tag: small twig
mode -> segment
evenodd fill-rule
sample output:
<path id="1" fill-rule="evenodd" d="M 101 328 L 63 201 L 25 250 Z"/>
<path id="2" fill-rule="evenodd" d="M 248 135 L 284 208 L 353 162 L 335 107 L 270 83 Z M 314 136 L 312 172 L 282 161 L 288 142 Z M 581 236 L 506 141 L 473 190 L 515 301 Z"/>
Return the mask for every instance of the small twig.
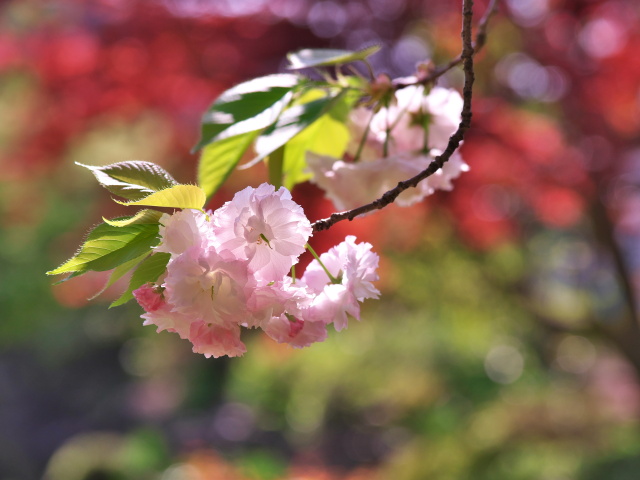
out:
<path id="1" fill-rule="evenodd" d="M 358 148 L 354 157 L 353 162 L 357 163 L 359 160 L 363 150 L 367 139 L 370 132 L 371 123 L 375 115 L 375 112 L 372 112 L 371 114 L 365 130 L 361 139 L 359 143 Z"/>
<path id="2" fill-rule="evenodd" d="M 412 187 L 416 187 L 418 183 L 433 174 L 443 166 L 458 148 L 463 139 L 465 133 L 470 126 L 472 114 L 471 105 L 473 85 L 475 78 L 473 66 L 473 58 L 475 49 L 472 38 L 473 0 L 463 0 L 462 42 L 464 46 L 460 57 L 463 65 L 464 76 L 463 99 L 463 107 L 461 115 L 461 121 L 456 132 L 450 138 L 446 148 L 441 155 L 437 156 L 428 168 L 408 180 L 401 182 L 394 188 L 386 192 L 378 199 L 366 205 L 348 211 L 336 213 L 327 218 L 316 221 L 312 225 L 314 232 L 326 230 L 342 220 L 352 220 L 358 216 L 384 207 L 390 204 L 405 190 Z M 493 10 L 495 4 L 493 1 L 488 10 Z M 487 19 L 490 14 L 484 15 Z"/>
<path id="3" fill-rule="evenodd" d="M 444 65 L 438 67 L 429 73 L 414 80 L 409 80 L 404 78 L 396 79 L 393 83 L 395 89 L 397 90 L 411 86 L 418 85 L 426 85 L 433 82 L 453 68 L 459 65 L 463 60 L 463 55 L 461 54 Z M 476 36 L 473 46 L 474 55 L 479 52 L 486 43 L 488 22 L 497 11 L 497 0 L 491 0 L 488 5 L 486 10 L 478 25 Z"/>

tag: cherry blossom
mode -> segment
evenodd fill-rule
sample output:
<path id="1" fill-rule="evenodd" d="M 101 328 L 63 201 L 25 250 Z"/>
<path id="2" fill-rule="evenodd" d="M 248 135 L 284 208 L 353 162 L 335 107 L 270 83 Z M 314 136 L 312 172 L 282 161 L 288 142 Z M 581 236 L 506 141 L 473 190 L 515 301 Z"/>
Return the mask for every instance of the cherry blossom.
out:
<path id="1" fill-rule="evenodd" d="M 214 212 L 212 220 L 215 234 L 222 248 L 230 251 L 239 259 L 247 259 L 249 271 L 258 279 L 267 283 L 280 280 L 298 260 L 299 255 L 304 252 L 305 246 L 312 232 L 311 226 L 301 207 L 291 199 L 291 193 L 283 187 L 276 191 L 273 186 L 265 183 L 256 188 L 248 187 L 236 194 L 233 199 Z"/>
<path id="2" fill-rule="evenodd" d="M 355 244 L 356 236 L 347 236 L 345 241 L 319 256 L 324 268 L 316 259 L 310 263 L 301 279 L 316 295 L 309 309 L 309 319 L 326 323 L 333 323 L 337 331 L 347 327 L 348 314 L 359 320 L 360 314 L 359 302 L 367 298 L 378 298 L 379 292 L 371 282 L 378 280 L 377 271 L 379 256 L 371 251 L 372 246 L 368 243 Z M 332 275 L 333 279 L 328 276 L 325 268 Z"/>
<path id="3" fill-rule="evenodd" d="M 172 311 L 172 306 L 166 302 L 162 294 L 159 287 L 155 287 L 150 284 L 146 284 L 133 291 L 134 297 L 140 305 L 146 312 L 140 317 L 144 319 L 143 326 L 155 325 L 158 333 L 164 330 L 178 334 L 181 338 L 186 339 L 190 329 L 191 317 Z"/>
<path id="4" fill-rule="evenodd" d="M 231 357 L 241 356 L 246 352 L 246 348 L 244 344 L 240 339 L 240 327 L 237 325 L 232 325 L 226 328 L 215 325 L 209 324 L 203 321 L 196 321 L 191 324 L 189 339 L 193 345 L 193 352 L 203 354 L 208 358 L 212 356 L 215 358 L 225 355 Z"/>
<path id="5" fill-rule="evenodd" d="M 392 152 L 421 151 L 434 148 L 440 150 L 444 150 L 448 144 L 449 138 L 457 129 L 461 120 L 461 113 L 463 106 L 463 99 L 456 90 L 435 86 L 426 94 L 423 86 L 417 85 L 408 87 L 396 91 L 395 96 L 396 103 L 386 108 L 382 108 L 372 119 L 370 128 L 372 133 L 380 143 L 384 143 L 389 134 L 388 144 Z M 425 126 L 428 130 L 425 146 Z"/>
<path id="6" fill-rule="evenodd" d="M 198 210 L 186 209 L 174 213 L 171 215 L 164 213 L 160 219 L 160 227 L 159 232 L 162 243 L 154 249 L 157 252 L 164 252 L 169 253 L 175 256 L 182 253 L 192 246 L 203 248 L 214 243 L 212 226 L 208 220 L 206 215 Z"/>
<path id="7" fill-rule="evenodd" d="M 248 275 L 246 263 L 236 259 L 227 252 L 218 253 L 212 246 L 204 249 L 193 246 L 168 264 L 165 282 L 165 297 L 173 306 L 174 311 L 200 319 L 210 324 L 226 327 L 244 322 L 254 323 L 253 315 L 247 309 L 247 296 L 256 283 L 252 276 Z"/>
<path id="8" fill-rule="evenodd" d="M 181 338 L 190 340 L 193 345 L 193 353 L 201 353 L 208 357 L 217 357 L 225 355 L 232 356 L 239 356 L 246 352 L 246 348 L 240 340 L 240 328 L 236 324 L 223 327 L 211 324 L 192 316 L 173 311 L 173 306 L 166 302 L 158 287 L 154 287 L 150 284 L 145 284 L 132 293 L 145 312 L 141 317 L 146 320 L 143 325 L 157 325 L 157 333 L 164 330 L 178 334 Z"/>
<path id="9" fill-rule="evenodd" d="M 324 341 L 327 337 L 326 325 L 321 322 L 306 321 L 283 314 L 272 318 L 264 328 L 265 333 L 274 340 L 279 343 L 286 343 L 296 348 L 301 348 L 309 346 L 313 343 Z"/>
<path id="10" fill-rule="evenodd" d="M 258 286 L 253 291 L 247 302 L 249 308 L 257 318 L 266 318 L 267 320 L 274 316 L 279 316 L 286 313 L 295 316 L 300 317 L 312 302 L 313 298 L 313 293 L 301 282 L 294 283 L 290 277 L 285 276 L 282 280 L 265 285 Z M 247 325 L 250 326 L 259 326 L 257 325 Z"/>
<path id="11" fill-rule="evenodd" d="M 409 179 L 427 168 L 433 160 L 432 156 L 407 153 L 355 163 L 338 160 L 332 157 L 307 153 L 307 162 L 314 175 L 311 181 L 323 189 L 328 197 L 333 203 L 337 210 L 349 210 L 373 201 L 402 181 Z M 426 188 L 421 183 L 418 188 L 405 190 L 395 201 L 398 205 L 405 207 L 419 202 L 427 195 L 433 192 L 433 188 Z"/>

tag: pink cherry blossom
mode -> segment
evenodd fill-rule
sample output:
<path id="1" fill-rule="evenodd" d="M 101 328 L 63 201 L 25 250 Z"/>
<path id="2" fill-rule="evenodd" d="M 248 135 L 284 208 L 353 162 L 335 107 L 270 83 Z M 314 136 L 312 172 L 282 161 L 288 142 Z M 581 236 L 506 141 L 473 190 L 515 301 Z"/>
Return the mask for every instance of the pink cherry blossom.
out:
<path id="1" fill-rule="evenodd" d="M 425 122 L 428 122 L 427 138 L 426 147 L 444 150 L 448 144 L 449 138 L 457 129 L 461 120 L 461 113 L 463 106 L 463 99 L 456 90 L 439 87 L 433 87 L 426 96 L 422 86 L 410 86 L 397 91 L 395 95 L 396 103 L 386 108 L 382 108 L 374 117 L 371 123 L 371 133 L 377 138 L 380 143 L 384 143 L 386 136 L 391 135 L 388 144 L 392 152 L 419 151 L 425 149 Z"/>
<path id="2" fill-rule="evenodd" d="M 202 248 L 214 243 L 212 226 L 204 213 L 190 209 L 185 209 L 170 215 L 164 213 L 160 219 L 160 227 L 159 232 L 162 242 L 159 246 L 155 248 L 155 252 L 165 252 L 174 255 L 179 255 L 191 247 L 196 246 Z"/>
<path id="3" fill-rule="evenodd" d="M 360 307 L 356 297 L 345 285 L 337 284 L 326 284 L 323 288 L 316 296 L 309 311 L 308 317 L 315 322 L 327 324 L 333 323 L 336 330 L 339 331 L 347 327 L 348 323 L 348 314 L 360 321 Z"/>
<path id="4" fill-rule="evenodd" d="M 235 259 L 229 252 L 218 253 L 212 246 L 205 249 L 191 247 L 168 264 L 166 277 L 164 283 L 166 300 L 173 306 L 174 311 L 202 320 L 208 323 L 228 328 L 232 325 L 255 321 L 247 308 L 247 296 L 256 284 L 252 276 L 248 275 L 246 262 Z"/>
<path id="5" fill-rule="evenodd" d="M 203 354 L 207 357 L 218 357 L 223 355 L 238 356 L 246 352 L 246 348 L 240 340 L 240 327 L 236 325 L 227 325 L 223 327 L 206 322 L 196 317 L 173 311 L 173 307 L 166 301 L 157 288 L 149 284 L 145 284 L 133 292 L 134 296 L 138 302 L 146 311 L 142 316 L 145 320 L 144 325 L 157 325 L 157 332 L 164 330 L 176 333 L 183 339 L 189 339 L 192 343 L 194 352 Z"/>
<path id="6" fill-rule="evenodd" d="M 298 260 L 299 255 L 304 252 L 306 244 L 312 232 L 311 226 L 301 207 L 291 199 L 289 191 L 282 187 L 278 191 L 271 185 L 265 183 L 256 188 L 248 187 L 236 194 L 233 199 L 214 212 L 212 220 L 215 234 L 222 248 L 230 251 L 239 259 L 247 259 L 249 271 L 254 274 L 257 279 L 266 283 L 280 280 Z"/>
<path id="7" fill-rule="evenodd" d="M 291 278 L 287 276 L 280 281 L 256 287 L 251 294 L 247 302 L 249 309 L 257 319 L 270 321 L 271 317 L 282 315 L 286 313 L 298 317 L 302 316 L 304 311 L 306 310 L 313 300 L 313 293 L 301 282 L 293 283 Z M 263 326 L 262 322 L 259 324 L 246 326 Z"/>
<path id="8" fill-rule="evenodd" d="M 181 338 L 186 339 L 190 330 L 191 318 L 176 312 L 172 312 L 172 306 L 167 303 L 164 298 L 158 287 L 155 287 L 150 284 L 145 284 L 133 291 L 134 297 L 140 305 L 146 312 L 140 317 L 145 319 L 144 326 L 151 325 L 155 325 L 158 333 L 164 330 L 178 334 Z"/>
<path id="9" fill-rule="evenodd" d="M 212 356 L 215 358 L 226 355 L 230 357 L 242 356 L 246 352 L 246 348 L 244 344 L 240 339 L 240 327 L 236 325 L 232 325 L 226 328 L 200 321 L 192 322 L 189 335 L 189 339 L 193 345 L 193 352 L 203 354 L 208 358 Z"/>
<path id="10" fill-rule="evenodd" d="M 313 343 L 324 341 L 327 337 L 326 325 L 321 322 L 315 322 L 298 319 L 293 317 L 289 318 L 283 314 L 282 315 L 273 317 L 264 328 L 266 334 L 279 343 L 286 343 L 296 348 L 301 348 L 309 346 Z"/>
<path id="11" fill-rule="evenodd" d="M 314 176 L 311 181 L 323 189 L 338 211 L 352 209 L 369 203 L 380 197 L 387 191 L 393 188 L 400 182 L 408 179 L 416 175 L 428 167 L 433 158 L 428 155 L 421 155 L 413 153 L 406 153 L 373 160 L 365 160 L 355 163 L 350 163 L 330 157 L 307 153 L 307 163 Z M 433 192 L 433 189 L 415 188 L 408 189 L 401 193 L 394 202 L 401 206 L 409 206 L 420 201 L 427 195 Z"/>
<path id="12" fill-rule="evenodd" d="M 377 271 L 379 256 L 371 251 L 372 246 L 368 243 L 355 243 L 356 237 L 347 235 L 345 241 L 319 256 L 327 271 L 336 279 L 334 284 L 318 261 L 314 259 L 308 266 L 301 280 L 317 295 L 314 299 L 309 309 L 309 319 L 326 323 L 333 322 L 337 331 L 347 327 L 348 314 L 359 320 L 360 312 L 359 302 L 367 298 L 378 298 L 379 292 L 371 282 L 378 280 Z"/>

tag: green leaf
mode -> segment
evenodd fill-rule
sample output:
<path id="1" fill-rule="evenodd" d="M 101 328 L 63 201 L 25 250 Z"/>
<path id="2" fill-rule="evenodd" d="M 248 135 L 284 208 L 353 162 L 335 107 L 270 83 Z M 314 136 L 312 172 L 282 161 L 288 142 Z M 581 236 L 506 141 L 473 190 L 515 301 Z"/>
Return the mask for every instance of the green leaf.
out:
<path id="1" fill-rule="evenodd" d="M 103 223 L 93 229 L 89 234 L 78 252 L 69 260 L 54 270 L 47 272 L 48 275 L 55 275 L 65 273 L 74 272 L 73 277 L 90 270 L 97 271 L 104 271 L 112 269 L 141 255 L 159 243 L 158 233 L 159 229 L 158 224 L 136 224 L 120 227 L 116 227 Z"/>
<path id="2" fill-rule="evenodd" d="M 380 50 L 381 46 L 375 45 L 361 50 L 355 51 L 332 49 L 305 49 L 295 52 L 290 53 L 286 56 L 291 64 L 287 67 L 292 70 L 314 67 L 337 65 L 344 64 L 365 59 Z"/>
<path id="3" fill-rule="evenodd" d="M 130 280 L 127 290 L 117 299 L 112 303 L 109 308 L 121 305 L 133 299 L 133 291 L 140 287 L 146 283 L 155 282 L 165 270 L 171 255 L 168 253 L 161 252 L 152 255 L 143 260 L 134 272 Z"/>
<path id="4" fill-rule="evenodd" d="M 308 152 L 340 158 L 344 155 L 350 138 L 349 129 L 341 122 L 336 120 L 329 114 L 325 114 L 286 145 L 283 169 L 285 187 L 290 190 L 297 184 L 308 180 L 312 175 L 305 171 L 307 166 L 306 159 L 306 153 Z"/>
<path id="5" fill-rule="evenodd" d="M 186 209 L 187 208 L 202 210 L 206 201 L 206 195 L 202 188 L 192 185 L 175 185 L 164 190 L 153 193 L 137 201 L 123 202 L 118 201 L 116 202 L 125 205 L 136 205 Z"/>
<path id="6" fill-rule="evenodd" d="M 86 271 L 82 271 L 78 272 L 73 272 L 69 275 L 54 283 L 53 284 L 54 286 L 57 285 L 64 283 L 69 280 L 76 277 L 86 273 Z M 51 272 L 46 272 L 47 275 L 51 274 L 49 273 Z"/>
<path id="7" fill-rule="evenodd" d="M 159 211 L 151 209 L 144 209 L 137 212 L 134 216 L 123 219 L 117 220 L 110 220 L 103 217 L 103 221 L 108 224 L 115 227 L 121 227 L 134 224 L 157 224 L 163 213 Z"/>
<path id="8" fill-rule="evenodd" d="M 149 251 L 136 258 L 133 259 L 120 265 L 113 270 L 107 282 L 102 289 L 87 300 L 92 300 L 100 295 L 108 288 L 121 278 L 127 273 L 138 265 L 142 261 L 152 253 Z"/>
<path id="9" fill-rule="evenodd" d="M 110 192 L 114 194 L 130 200 L 139 200 L 154 192 L 165 189 L 179 184 L 165 169 L 151 162 L 139 161 L 126 161 L 104 166 L 93 166 L 77 163 L 77 164 L 90 170 L 94 175 L 100 184 Z"/>
<path id="10" fill-rule="evenodd" d="M 198 182 L 208 198 L 215 194 L 237 165 L 251 144 L 258 134 L 257 130 L 256 132 L 250 132 L 227 138 L 209 144 L 203 149 L 198 166 Z"/>
<path id="11" fill-rule="evenodd" d="M 283 165 L 285 153 L 285 148 L 286 147 L 282 146 L 269 155 L 268 159 L 268 163 L 269 183 L 273 185 L 278 190 L 282 185 L 283 179 Z"/>
<path id="12" fill-rule="evenodd" d="M 283 112 L 276 123 L 263 132 L 256 141 L 255 149 L 259 155 L 246 165 L 245 168 L 254 164 L 263 159 L 284 145 L 318 119 L 326 112 L 331 109 L 338 99 L 344 94 L 346 90 L 328 92 L 325 97 L 310 101 L 306 103 L 296 104 Z"/>
<path id="13" fill-rule="evenodd" d="M 342 95 L 338 98 L 328 113 L 331 117 L 340 122 L 346 124 L 349 120 L 351 112 L 361 98 L 369 94 L 350 86 L 350 88 L 344 90 Z M 356 77 L 348 77 L 352 79 Z"/>
<path id="14" fill-rule="evenodd" d="M 238 135 L 265 128 L 274 122 L 291 97 L 287 95 L 301 82 L 301 77 L 291 74 L 276 74 L 257 78 L 240 84 L 222 93 L 203 116 L 202 121 L 201 138 L 192 151 L 197 151 L 214 140 Z"/>

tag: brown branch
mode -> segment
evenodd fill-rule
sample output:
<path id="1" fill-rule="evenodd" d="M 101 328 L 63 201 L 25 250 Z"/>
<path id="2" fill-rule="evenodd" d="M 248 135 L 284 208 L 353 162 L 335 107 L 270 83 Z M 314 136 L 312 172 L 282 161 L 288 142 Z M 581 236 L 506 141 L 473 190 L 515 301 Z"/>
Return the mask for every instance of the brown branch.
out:
<path id="1" fill-rule="evenodd" d="M 475 51 L 472 36 L 473 0 L 463 0 L 462 36 L 463 49 L 460 57 L 463 65 L 464 76 L 463 97 L 463 107 L 461 115 L 461 121 L 456 132 L 450 138 L 446 148 L 441 155 L 437 156 L 428 168 L 411 178 L 401 182 L 394 188 L 386 192 L 378 199 L 366 205 L 348 211 L 336 213 L 327 218 L 316 221 L 312 225 L 314 232 L 326 230 L 341 221 L 347 219 L 351 221 L 358 216 L 385 207 L 390 204 L 404 191 L 412 187 L 416 187 L 418 183 L 433 174 L 443 166 L 450 158 L 457 149 L 462 141 L 465 133 L 470 126 L 472 117 L 471 106 L 473 85 L 475 78 L 473 66 L 473 59 Z M 488 19 L 490 13 L 484 16 Z M 490 6 L 490 12 L 494 9 Z"/>
<path id="2" fill-rule="evenodd" d="M 622 290 L 622 294 L 630 317 L 630 325 L 635 334 L 636 338 L 640 340 L 638 336 L 640 332 L 640 316 L 631 274 L 622 250 L 614 234 L 615 228 L 613 222 L 601 197 L 601 195 L 596 195 L 590 210 L 590 214 L 593 225 L 594 231 L 601 245 L 608 250 L 612 257 L 613 264 Z M 601 182 L 595 179 L 599 194 L 601 193 Z"/>

